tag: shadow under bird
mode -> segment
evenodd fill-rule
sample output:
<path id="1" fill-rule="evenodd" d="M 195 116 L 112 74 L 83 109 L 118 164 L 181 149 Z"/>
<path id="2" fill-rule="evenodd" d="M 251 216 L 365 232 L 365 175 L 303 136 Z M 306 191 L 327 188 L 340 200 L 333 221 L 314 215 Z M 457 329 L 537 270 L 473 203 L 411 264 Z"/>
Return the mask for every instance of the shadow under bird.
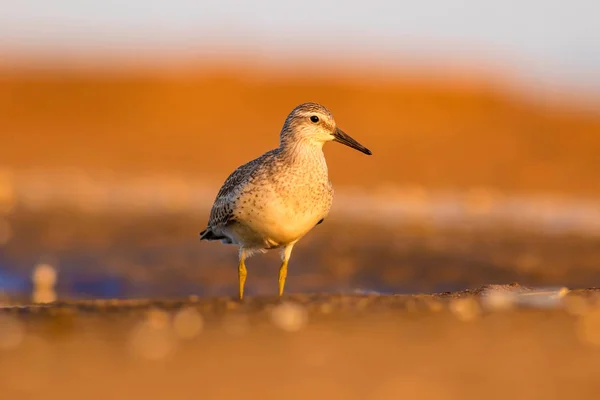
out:
<path id="1" fill-rule="evenodd" d="M 332 203 L 334 190 L 328 176 L 328 170 L 322 148 L 326 142 L 333 141 L 341 143 L 368 155 L 373 153 L 340 129 L 328 109 L 318 103 L 305 103 L 296 107 L 287 117 L 281 131 L 279 147 L 239 167 L 228 177 L 218 193 L 211 210 L 207 228 L 199 234 L 201 240 L 218 241 L 239 246 L 239 298 L 243 299 L 244 287 L 247 274 L 245 260 L 254 253 L 278 248 L 282 248 L 282 263 L 279 270 L 279 296 L 283 294 L 288 264 L 294 244 L 315 226 L 321 223 L 328 214 Z"/>

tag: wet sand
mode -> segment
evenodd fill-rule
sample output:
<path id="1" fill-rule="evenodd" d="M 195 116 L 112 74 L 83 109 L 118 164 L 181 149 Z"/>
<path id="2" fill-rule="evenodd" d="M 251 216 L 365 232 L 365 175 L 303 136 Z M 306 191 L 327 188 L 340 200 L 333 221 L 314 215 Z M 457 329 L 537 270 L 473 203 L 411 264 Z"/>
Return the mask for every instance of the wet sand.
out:
<path id="1" fill-rule="evenodd" d="M 0 387 L 5 398 L 88 399 L 126 398 L 291 399 L 324 398 L 347 399 L 523 399 L 596 398 L 600 387 L 600 296 L 596 290 L 574 291 L 548 302 L 549 307 L 519 305 L 513 302 L 489 302 L 491 289 L 429 296 L 331 295 L 292 295 L 279 299 L 272 297 L 250 297 L 242 303 L 228 298 L 193 298 L 173 300 L 68 302 L 51 305 L 0 309 Z M 516 287 L 494 289 L 496 294 Z"/>

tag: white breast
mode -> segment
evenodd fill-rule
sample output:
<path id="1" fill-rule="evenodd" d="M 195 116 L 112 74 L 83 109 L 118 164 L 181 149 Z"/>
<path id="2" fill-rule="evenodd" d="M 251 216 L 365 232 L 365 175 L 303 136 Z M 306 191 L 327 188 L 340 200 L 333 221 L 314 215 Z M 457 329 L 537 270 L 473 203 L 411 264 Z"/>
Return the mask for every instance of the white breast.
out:
<path id="1" fill-rule="evenodd" d="M 302 149 L 298 147 L 295 154 L 281 152 L 277 153 L 268 166 L 256 173 L 252 181 L 243 188 L 235 202 L 235 213 L 236 226 L 231 226 L 238 242 L 247 247 L 277 247 L 296 241 L 307 233 L 323 218 L 327 216 L 332 202 L 333 192 L 329 180 L 324 156 L 320 148 L 312 148 Z"/>
<path id="2" fill-rule="evenodd" d="M 246 202 L 252 206 L 239 209 L 239 220 L 243 221 L 245 231 L 253 232 L 246 232 L 245 236 L 251 236 L 253 241 L 260 241 L 275 247 L 296 241 L 310 231 L 317 223 L 321 219 L 327 216 L 331 205 L 332 199 L 321 183 L 317 185 L 308 185 L 296 187 L 296 190 L 282 191 L 281 188 L 263 187 L 259 194 L 250 194 Z"/>

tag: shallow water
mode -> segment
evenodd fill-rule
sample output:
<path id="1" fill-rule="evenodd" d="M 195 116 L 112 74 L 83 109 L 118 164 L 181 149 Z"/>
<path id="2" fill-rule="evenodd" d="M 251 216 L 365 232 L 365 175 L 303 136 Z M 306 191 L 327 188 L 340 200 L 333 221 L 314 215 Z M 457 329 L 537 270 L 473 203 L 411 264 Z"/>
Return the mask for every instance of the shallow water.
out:
<path id="1" fill-rule="evenodd" d="M 488 284 L 518 282 L 522 284 L 580 287 L 600 286 L 600 203 L 591 200 L 536 196 L 511 196 L 486 189 L 457 193 L 442 193 L 414 187 L 383 189 L 372 194 L 344 188 L 338 189 L 330 217 L 299 242 L 293 252 L 286 288 L 287 293 L 302 292 L 342 293 L 371 292 L 390 294 L 452 291 Z M 12 298 L 31 299 L 36 287 L 33 276 L 37 266 L 46 264 L 56 276 L 51 288 L 59 298 L 118 298 L 208 296 L 234 295 L 237 291 L 237 253 L 235 247 L 198 241 L 198 232 L 203 229 L 217 185 L 164 177 L 150 177 L 128 180 L 63 173 L 38 173 L 4 174 L 0 186 L 0 240 L 0 289 Z M 248 260 L 247 294 L 275 294 L 279 259 L 276 251 Z"/>
<path id="2" fill-rule="evenodd" d="M 517 282 L 528 285 L 553 285 L 575 287 L 600 286 L 600 239 L 585 235 L 549 234 L 514 230 L 473 228 L 458 230 L 439 229 L 426 225 L 376 225 L 331 218 L 327 223 L 319 226 L 296 246 L 291 261 L 286 289 L 287 293 L 310 292 L 335 293 L 374 292 L 390 294 L 451 291 L 489 284 Z M 32 281 L 38 265 L 50 266 L 56 272 L 56 283 L 52 286 L 60 298 L 117 298 L 207 296 L 234 295 L 237 291 L 237 250 L 232 246 L 197 241 L 198 228 L 205 221 L 184 215 L 156 216 L 91 216 L 87 214 L 55 211 L 51 213 L 16 213 L 8 219 L 15 235 L 4 245 L 1 260 L 0 287 L 12 297 L 29 297 L 35 286 Z M 271 295 L 275 293 L 280 254 L 274 251 L 249 259 L 248 266 L 247 294 Z"/>

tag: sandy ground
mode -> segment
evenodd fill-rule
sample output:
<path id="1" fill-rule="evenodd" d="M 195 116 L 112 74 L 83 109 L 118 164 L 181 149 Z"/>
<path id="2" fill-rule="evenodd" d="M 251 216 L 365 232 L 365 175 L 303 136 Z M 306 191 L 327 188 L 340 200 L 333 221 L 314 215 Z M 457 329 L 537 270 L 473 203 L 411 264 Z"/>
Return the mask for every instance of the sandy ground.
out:
<path id="1" fill-rule="evenodd" d="M 600 298 L 596 291 L 578 291 L 544 302 L 542 308 L 499 297 L 490 302 L 491 293 L 504 293 L 505 288 L 431 296 L 326 295 L 293 295 L 278 299 L 271 297 L 251 297 L 242 303 L 227 298 L 137 301 L 95 301 L 0 309 L 0 389 L 6 398 L 33 399 L 120 399 L 127 398 L 176 399 L 279 399 L 333 398 L 338 399 L 557 399 L 566 398 L 595 399 L 600 389 Z"/>

